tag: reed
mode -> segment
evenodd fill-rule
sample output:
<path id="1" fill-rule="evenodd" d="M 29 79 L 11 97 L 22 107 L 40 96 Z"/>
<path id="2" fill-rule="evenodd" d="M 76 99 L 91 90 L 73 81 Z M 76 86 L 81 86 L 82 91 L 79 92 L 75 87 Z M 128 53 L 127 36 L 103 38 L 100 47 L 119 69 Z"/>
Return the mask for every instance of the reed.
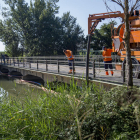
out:
<path id="1" fill-rule="evenodd" d="M 53 94 L 52 92 L 47 92 L 43 91 L 37 96 L 33 98 L 29 92 L 25 90 L 29 95 L 24 98 L 19 98 L 6 96 L 2 96 L 0 102 L 0 139 L 11 139 L 30 140 L 28 139 L 37 140 L 100 140 L 118 140 L 135 139 L 139 139 L 139 129 L 140 131 L 139 123 L 140 119 L 139 112 L 140 107 L 138 103 L 139 97 L 139 89 L 132 90 L 128 92 L 128 89 L 124 87 L 120 87 L 114 88 L 109 91 L 104 90 L 104 88 L 93 84 L 87 87 L 85 82 L 82 87 L 79 87 L 71 81 L 70 85 L 63 83 L 47 83 L 46 87 L 50 91 L 53 89 L 57 94 Z"/>

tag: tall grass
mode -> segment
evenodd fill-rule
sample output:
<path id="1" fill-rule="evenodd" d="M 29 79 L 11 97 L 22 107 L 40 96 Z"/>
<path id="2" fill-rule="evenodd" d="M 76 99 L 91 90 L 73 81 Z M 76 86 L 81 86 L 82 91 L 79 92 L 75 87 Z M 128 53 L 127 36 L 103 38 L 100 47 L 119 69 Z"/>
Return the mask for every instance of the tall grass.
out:
<path id="1" fill-rule="evenodd" d="M 37 98 L 33 98 L 29 95 L 25 98 L 18 99 L 18 101 L 16 97 L 11 98 L 6 96 L 1 97 L 0 108 L 0 139 L 4 139 L 35 140 L 93 140 L 124 140 L 139 139 L 139 135 L 140 127 L 139 123 L 140 119 L 139 108 L 140 110 L 139 99 L 139 89 L 128 90 L 124 87 L 119 87 L 106 91 L 103 87 L 94 85 L 90 85 L 89 87 L 85 86 L 86 83 L 83 84 L 82 88 L 77 87 L 72 81 L 70 85 L 57 83 L 53 84 L 47 84 L 47 88 L 55 90 L 56 94 L 43 92 L 39 94 Z"/>

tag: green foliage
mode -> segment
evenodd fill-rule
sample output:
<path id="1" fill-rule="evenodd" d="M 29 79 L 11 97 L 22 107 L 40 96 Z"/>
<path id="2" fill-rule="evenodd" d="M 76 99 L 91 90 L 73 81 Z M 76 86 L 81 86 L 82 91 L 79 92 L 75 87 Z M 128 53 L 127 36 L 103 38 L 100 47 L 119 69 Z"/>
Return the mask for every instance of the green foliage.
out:
<path id="1" fill-rule="evenodd" d="M 70 85 L 58 83 L 47 84 L 48 91 L 50 92 L 39 94 L 37 98 L 31 98 L 29 92 L 27 97 L 16 101 L 16 98 L 9 99 L 7 96 L 1 98 L 0 106 L 1 106 L 0 110 L 1 114 L 0 119 L 0 138 L 7 139 L 34 139 L 67 140 L 84 140 L 82 139 L 91 140 L 125 140 L 138 139 L 140 127 L 139 123 L 140 119 L 140 113 L 139 96 L 140 90 L 135 88 L 129 90 L 125 87 L 118 87 L 114 88 L 107 92 L 103 87 L 94 85 L 86 86 L 84 82 L 82 88 L 78 87 L 76 83 L 75 84 L 73 79 L 70 84 Z M 51 93 L 52 88 L 55 92 Z"/>
<path id="2" fill-rule="evenodd" d="M 1 55 L 1 54 L 5 54 L 5 52 L 0 52 L 0 57 Z"/>
<path id="3" fill-rule="evenodd" d="M 69 14 L 71 13 L 70 12 L 64 13 L 61 19 L 62 31 L 62 38 L 63 44 L 62 42 L 63 48 L 72 50 L 74 54 L 75 53 L 77 52 L 77 45 L 79 45 L 82 41 L 84 37 L 82 36 L 83 32 L 83 30 L 81 28 L 77 23 L 76 25 L 76 18 L 75 18 Z"/>
<path id="4" fill-rule="evenodd" d="M 47 1 L 43 0 L 35 0 L 34 2 L 30 1 L 30 6 L 23 0 L 12 1 L 10 0 L 4 0 L 5 2 L 9 7 L 9 9 L 5 8 L 3 8 L 3 16 L 5 20 L 2 22 L 1 20 L 0 29 L 3 32 L 0 32 L 0 37 L 1 41 L 5 43 L 6 47 L 6 51 L 9 55 L 14 56 L 21 55 L 23 49 L 25 53 L 25 54 L 29 56 L 51 55 L 62 54 L 64 48 L 72 50 L 75 53 L 77 50 L 77 45 L 82 41 L 83 35 L 82 37 L 83 32 L 80 26 L 76 23 L 76 18 L 72 17 L 69 12 L 64 14 L 61 19 L 55 15 L 58 13 L 59 8 L 56 3 L 59 1 L 57 0 L 51 0 Z"/>
<path id="5" fill-rule="evenodd" d="M 10 56 L 16 57 L 17 56 L 21 53 L 21 50 L 18 48 L 19 40 L 17 33 L 13 30 L 16 30 L 14 29 L 14 25 L 11 19 L 7 19 L 9 20 L 6 20 L 3 24 L 1 20 L 0 22 L 0 32 L 1 30 L 0 35 L 1 41 L 5 42 L 5 49 L 6 53 Z"/>
<path id="6" fill-rule="evenodd" d="M 0 40 L 5 43 L 6 53 L 10 56 L 18 56 L 22 55 L 22 48 L 24 48 L 25 43 L 24 38 L 25 28 L 27 25 L 26 21 L 29 14 L 28 13 L 28 9 L 27 5 L 24 0 L 13 1 L 5 0 L 4 0 L 5 2 L 9 7 L 10 8 L 3 8 L 3 10 L 2 14 L 5 20 L 0 22 L 0 31 L 1 29 L 0 36 Z M 21 29 L 24 28 L 24 30 Z"/>
<path id="7" fill-rule="evenodd" d="M 111 27 L 112 23 L 114 25 L 117 23 L 113 21 L 107 24 L 103 24 L 100 28 L 101 29 L 95 29 L 94 35 L 92 36 L 91 43 L 91 48 L 93 48 L 95 50 L 102 50 L 102 47 L 105 46 L 108 48 L 111 48 L 112 46 L 111 31 Z"/>

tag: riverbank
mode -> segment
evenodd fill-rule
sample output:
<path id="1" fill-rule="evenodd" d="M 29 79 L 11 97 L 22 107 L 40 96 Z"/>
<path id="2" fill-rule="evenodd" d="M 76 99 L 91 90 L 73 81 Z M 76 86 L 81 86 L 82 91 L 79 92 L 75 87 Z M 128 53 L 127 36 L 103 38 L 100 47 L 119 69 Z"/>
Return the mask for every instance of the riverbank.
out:
<path id="1" fill-rule="evenodd" d="M 52 94 L 50 91 L 47 95 L 44 91 L 36 96 L 38 98 L 31 98 L 30 94 L 25 98 L 18 100 L 14 97 L 10 98 L 6 96 L 1 97 L 0 108 L 1 115 L 0 118 L 0 138 L 7 139 L 36 139 L 43 140 L 41 139 L 52 140 L 66 140 L 70 139 L 75 140 L 91 139 L 96 140 L 110 140 L 135 139 L 139 139 L 139 119 L 140 121 L 139 108 L 140 106 L 138 101 L 140 92 L 138 88 L 128 92 L 126 87 L 117 87 L 108 92 L 102 88 L 93 84 L 87 88 L 84 83 L 82 88 L 78 88 L 75 84 L 71 84 L 71 85 L 55 83 L 55 88 L 51 85 L 47 84 L 47 88 L 51 90 L 54 89 L 54 91 L 62 94 Z"/>
<path id="2" fill-rule="evenodd" d="M 16 79 L 13 81 L 17 84 L 22 84 L 23 85 L 24 84 L 29 86 L 30 87 L 43 90 L 44 91 L 47 93 L 58 94 L 58 93 L 50 89 L 48 89 L 40 84 L 40 83 L 35 82 L 31 81 L 28 81 L 20 79 Z"/>

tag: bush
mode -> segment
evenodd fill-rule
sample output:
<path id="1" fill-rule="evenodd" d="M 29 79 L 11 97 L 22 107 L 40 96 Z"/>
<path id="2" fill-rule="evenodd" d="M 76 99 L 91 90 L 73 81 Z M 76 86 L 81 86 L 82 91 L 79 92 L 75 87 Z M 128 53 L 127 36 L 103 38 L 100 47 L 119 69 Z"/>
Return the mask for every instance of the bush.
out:
<path id="1" fill-rule="evenodd" d="M 0 119 L 0 139 L 22 139 L 27 140 L 31 139 L 36 140 L 80 140 L 93 140 L 126 140 L 137 139 L 139 138 L 139 134 L 138 130 L 140 130 L 139 125 L 139 110 L 140 108 L 138 100 L 139 100 L 139 89 L 133 88 L 135 89 L 129 90 L 125 87 L 118 87 L 114 88 L 109 91 L 105 91 L 102 86 L 90 85 L 88 88 L 84 83 L 82 87 L 77 87 L 76 84 L 71 83 L 70 85 L 57 83 L 55 84 L 48 84 L 47 87 L 51 91 L 51 89 L 55 90 L 55 95 L 51 92 L 47 93 L 43 92 L 39 94 L 37 98 L 31 98 L 30 95 L 25 98 L 18 100 L 16 98 L 2 97 L 1 96 L 0 109 L 1 114 Z"/>

